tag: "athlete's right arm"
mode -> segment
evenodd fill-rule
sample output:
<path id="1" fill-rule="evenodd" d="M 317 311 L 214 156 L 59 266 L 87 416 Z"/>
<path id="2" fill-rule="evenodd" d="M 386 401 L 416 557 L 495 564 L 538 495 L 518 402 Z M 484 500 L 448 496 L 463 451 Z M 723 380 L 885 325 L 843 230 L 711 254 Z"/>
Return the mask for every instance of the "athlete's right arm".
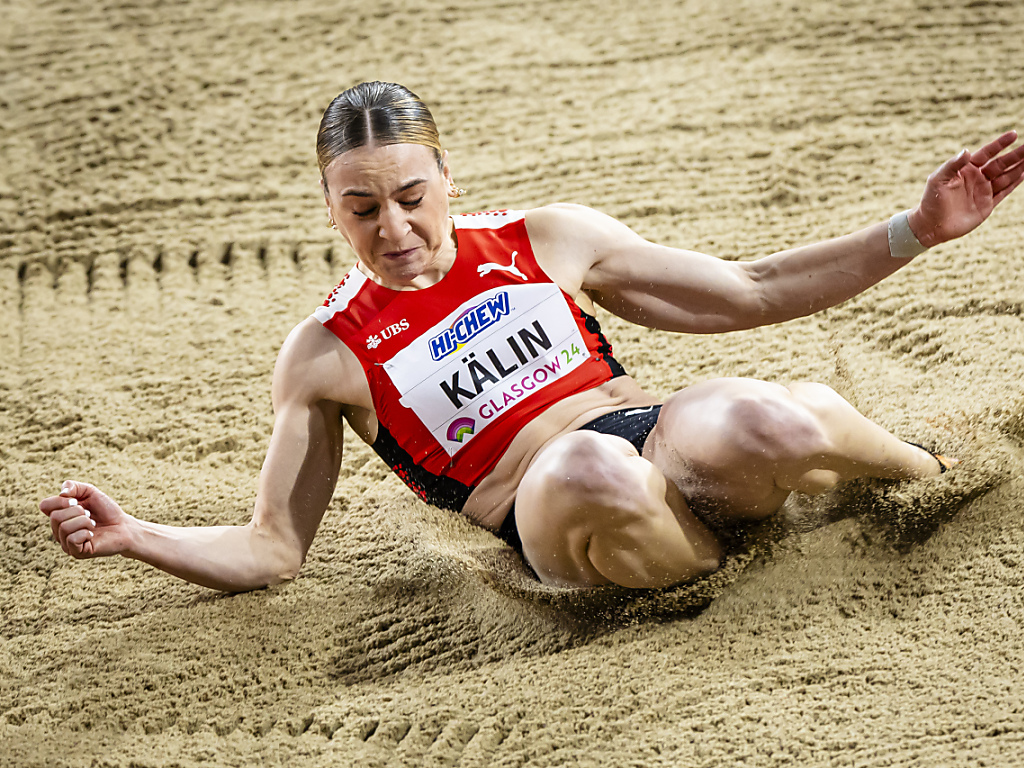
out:
<path id="1" fill-rule="evenodd" d="M 51 530 L 66 554 L 79 559 L 118 554 L 150 564 L 173 575 L 210 588 L 232 592 L 247 591 L 296 577 L 333 493 L 339 471 L 342 452 L 342 403 L 324 396 L 339 391 L 339 380 L 352 375 L 331 335 L 316 322 L 308 319 L 290 334 L 278 357 L 273 382 L 274 428 L 261 474 L 252 520 L 245 526 L 177 527 L 143 521 L 125 513 L 114 501 L 90 484 L 66 481 L 59 495 L 42 500 L 39 508 L 50 517 Z"/>

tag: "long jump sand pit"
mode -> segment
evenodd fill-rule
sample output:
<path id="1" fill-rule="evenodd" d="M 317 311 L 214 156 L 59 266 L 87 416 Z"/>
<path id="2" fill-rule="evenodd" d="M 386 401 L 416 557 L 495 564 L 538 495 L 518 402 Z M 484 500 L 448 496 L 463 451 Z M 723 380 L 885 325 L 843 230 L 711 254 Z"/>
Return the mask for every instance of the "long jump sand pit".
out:
<path id="1" fill-rule="evenodd" d="M 314 309 L 354 260 L 325 224 L 312 147 L 320 113 L 335 94 L 361 79 L 398 80 L 432 105 L 461 187 L 460 211 L 578 201 L 620 218 L 649 239 L 741 260 L 861 228 L 916 203 L 926 175 L 954 152 L 1023 125 L 1024 6 L 1015 2 L 596 2 L 179 2 L 7 2 L 0 75 L 0 766 L 777 766 L 1024 765 L 1024 448 L 1023 192 L 1010 199 L 980 231 L 926 255 L 886 282 L 838 308 L 783 326 L 715 337 L 672 336 L 601 316 L 618 359 L 658 395 L 716 375 L 827 382 L 887 429 L 960 457 L 964 464 L 938 480 L 893 486 L 863 482 L 820 499 L 797 498 L 784 516 L 738 540 L 722 572 L 696 585 L 653 593 L 543 589 L 496 537 L 422 504 L 349 434 L 341 481 L 300 579 L 282 587 L 236 596 L 217 595 L 124 559 L 74 563 L 52 541 L 36 502 L 70 476 L 100 484 L 131 512 L 159 522 L 203 525 L 247 522 L 271 425 L 270 380 L 275 355 L 289 329 Z"/>

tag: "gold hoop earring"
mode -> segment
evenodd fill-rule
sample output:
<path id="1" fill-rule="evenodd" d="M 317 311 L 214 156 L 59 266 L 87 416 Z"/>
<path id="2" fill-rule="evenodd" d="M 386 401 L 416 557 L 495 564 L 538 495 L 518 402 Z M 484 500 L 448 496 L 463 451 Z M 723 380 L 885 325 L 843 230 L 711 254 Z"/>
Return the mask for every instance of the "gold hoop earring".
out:
<path id="1" fill-rule="evenodd" d="M 459 198 L 466 194 L 467 191 L 452 184 L 449 192 L 449 196 L 453 198 Z"/>
<path id="2" fill-rule="evenodd" d="M 334 230 L 338 230 L 332 216 L 328 213 L 328 218 L 327 225 L 330 229 Z"/>

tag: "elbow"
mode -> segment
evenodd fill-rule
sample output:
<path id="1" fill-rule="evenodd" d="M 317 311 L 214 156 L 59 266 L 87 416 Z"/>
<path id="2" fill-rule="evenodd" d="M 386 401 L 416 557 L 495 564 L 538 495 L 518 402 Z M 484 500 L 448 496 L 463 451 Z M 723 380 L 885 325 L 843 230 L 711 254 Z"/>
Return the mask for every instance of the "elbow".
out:
<path id="1" fill-rule="evenodd" d="M 282 546 L 269 557 L 270 567 L 266 575 L 266 586 L 274 586 L 295 580 L 298 576 L 304 564 L 304 552 Z"/>
<path id="2" fill-rule="evenodd" d="M 291 542 L 287 541 L 264 526 L 250 523 L 249 527 L 252 538 L 252 553 L 254 557 L 254 564 L 259 563 L 258 570 L 261 575 L 259 579 L 263 587 L 273 586 L 296 579 L 304 564 L 306 551 L 297 541 Z"/>
<path id="3" fill-rule="evenodd" d="M 707 332 L 716 333 L 746 330 L 772 324 L 786 318 L 781 316 L 777 307 L 773 306 L 761 291 L 752 290 L 734 296 L 726 311 L 716 315 L 717 323 Z"/>
<path id="4" fill-rule="evenodd" d="M 800 315 L 782 302 L 776 289 L 777 283 L 772 282 L 777 270 L 771 267 L 764 267 L 756 261 L 739 264 L 741 272 L 741 286 L 737 292 L 736 306 L 738 311 L 740 329 L 760 327 L 787 320 Z"/>
<path id="5" fill-rule="evenodd" d="M 304 563 L 304 557 L 300 556 L 288 558 L 281 562 L 276 570 L 275 579 L 276 584 L 292 581 L 297 578 Z"/>
<path id="6" fill-rule="evenodd" d="M 269 557 L 253 567 L 247 575 L 243 575 L 236 580 L 230 580 L 225 583 L 208 584 L 207 586 L 233 594 L 244 593 L 276 586 L 296 579 L 303 564 L 302 558 L 285 558 Z"/>

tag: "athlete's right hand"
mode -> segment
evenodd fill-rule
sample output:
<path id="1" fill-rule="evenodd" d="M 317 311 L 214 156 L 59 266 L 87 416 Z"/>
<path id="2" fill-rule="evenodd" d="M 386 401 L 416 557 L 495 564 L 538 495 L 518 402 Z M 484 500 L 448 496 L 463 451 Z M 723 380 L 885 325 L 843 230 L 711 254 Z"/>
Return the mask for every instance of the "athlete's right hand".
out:
<path id="1" fill-rule="evenodd" d="M 40 502 L 39 509 L 49 517 L 52 534 L 66 554 L 78 559 L 114 555 L 127 550 L 130 536 L 129 525 L 135 519 L 123 511 L 116 502 L 92 485 L 73 481 L 64 481 L 59 495 L 46 498 Z"/>

